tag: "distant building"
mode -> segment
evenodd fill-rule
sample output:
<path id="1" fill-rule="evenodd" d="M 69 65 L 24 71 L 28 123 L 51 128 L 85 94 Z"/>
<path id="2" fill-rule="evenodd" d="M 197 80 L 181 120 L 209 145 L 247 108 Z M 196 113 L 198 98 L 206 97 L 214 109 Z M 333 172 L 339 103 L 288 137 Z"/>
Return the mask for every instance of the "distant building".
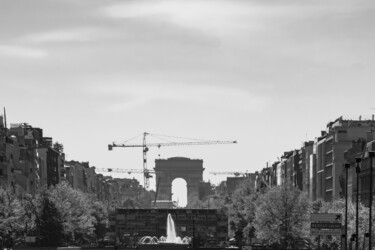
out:
<path id="1" fill-rule="evenodd" d="M 245 181 L 251 181 L 252 184 L 255 190 L 256 183 L 256 179 L 257 177 L 255 173 L 248 173 L 243 176 L 233 177 L 227 177 L 226 181 L 226 185 L 227 191 L 229 194 L 233 193 L 234 191 L 240 187 L 242 186 Z"/>
<path id="2" fill-rule="evenodd" d="M 84 179 L 84 174 L 85 174 L 84 170 L 84 166 L 79 162 L 75 161 L 65 161 L 64 166 L 66 170 L 66 180 L 69 182 L 73 189 L 80 190 L 81 192 L 85 192 L 86 191 L 86 187 Z"/>
<path id="3" fill-rule="evenodd" d="M 40 166 L 40 185 L 42 186 L 46 186 L 48 187 L 57 185 L 60 181 L 61 176 L 60 171 L 60 167 L 59 165 L 61 164 L 59 152 L 52 148 L 53 147 L 47 146 L 46 144 L 42 147 L 37 149 L 38 153 L 39 160 Z"/>

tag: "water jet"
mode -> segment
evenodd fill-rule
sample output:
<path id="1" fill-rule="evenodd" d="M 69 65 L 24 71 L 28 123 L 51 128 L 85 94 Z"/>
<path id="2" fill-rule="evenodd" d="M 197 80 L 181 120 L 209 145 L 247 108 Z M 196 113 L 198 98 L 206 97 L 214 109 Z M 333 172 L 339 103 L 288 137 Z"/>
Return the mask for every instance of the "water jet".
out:
<path id="1" fill-rule="evenodd" d="M 191 237 L 186 237 L 182 238 L 176 235 L 176 231 L 174 222 L 172 217 L 171 214 L 168 214 L 167 219 L 167 224 L 166 237 L 162 236 L 158 239 L 157 237 L 153 236 L 145 236 L 140 239 L 137 246 L 137 249 L 148 250 L 156 250 L 160 249 L 165 250 L 182 250 L 187 249 L 187 248 L 191 241 Z"/>

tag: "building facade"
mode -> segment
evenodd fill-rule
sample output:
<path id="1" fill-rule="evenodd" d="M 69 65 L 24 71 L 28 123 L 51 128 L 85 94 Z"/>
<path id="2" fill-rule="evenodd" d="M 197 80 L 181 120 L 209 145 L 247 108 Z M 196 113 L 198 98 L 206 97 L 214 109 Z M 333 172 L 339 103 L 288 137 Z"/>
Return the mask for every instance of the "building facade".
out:
<path id="1" fill-rule="evenodd" d="M 270 173 L 277 179 L 276 184 L 272 181 L 272 185 L 282 185 L 288 183 L 307 193 L 308 197 L 313 201 L 319 199 L 326 201 L 331 201 L 345 196 L 345 171 L 344 164 L 349 162 L 354 166 L 354 154 L 364 154 L 364 145 L 370 143 L 374 138 L 375 121 L 373 116 L 371 120 L 346 120 L 340 117 L 334 121 L 327 124 L 326 130 L 321 132 L 320 136 L 313 141 L 304 142 L 301 148 L 285 152 L 279 161 L 274 163 L 276 170 Z M 361 196 L 364 200 L 368 199 L 365 192 L 368 188 L 369 177 L 365 165 L 368 160 L 364 160 L 364 171 L 361 172 L 360 183 L 361 187 L 359 192 L 363 191 Z M 352 177 L 356 174 L 353 166 L 349 172 L 349 196 L 355 196 L 357 191 L 355 188 L 356 182 Z M 372 146 L 367 146 L 368 150 Z"/>
<path id="2" fill-rule="evenodd" d="M 177 236 L 184 238 L 185 236 L 199 238 L 203 246 L 208 244 L 209 241 L 211 244 L 213 239 L 217 245 L 223 245 L 226 243 L 228 236 L 228 219 L 226 215 L 218 210 L 214 209 L 116 209 L 115 213 L 110 218 L 110 230 L 117 240 L 126 245 L 134 245 L 137 241 L 144 236 L 155 236 L 159 238 L 162 236 L 166 236 L 167 226 L 167 217 L 170 213 L 174 221 Z"/>

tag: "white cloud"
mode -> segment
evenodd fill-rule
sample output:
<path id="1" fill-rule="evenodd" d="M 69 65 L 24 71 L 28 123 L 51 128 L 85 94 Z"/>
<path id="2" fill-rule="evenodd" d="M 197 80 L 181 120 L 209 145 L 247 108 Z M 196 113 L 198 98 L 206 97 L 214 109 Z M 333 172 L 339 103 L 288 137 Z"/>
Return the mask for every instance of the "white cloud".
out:
<path id="1" fill-rule="evenodd" d="M 85 42 L 90 41 L 97 37 L 98 37 L 98 33 L 96 29 L 92 28 L 76 28 L 78 29 L 64 30 L 51 31 L 40 33 L 32 34 L 22 38 L 22 41 L 36 43 L 44 43 L 65 42 Z"/>
<path id="2" fill-rule="evenodd" d="M 39 49 L 21 46 L 13 45 L 0 45 L 0 54 L 2 54 L 6 56 L 24 58 L 36 59 L 37 58 L 44 58 L 47 56 L 47 52 L 43 50 Z"/>
<path id="3" fill-rule="evenodd" d="M 114 112 L 118 112 L 123 110 L 127 110 L 147 104 L 151 102 L 164 101 L 171 102 L 177 105 L 180 103 L 186 103 L 203 107 L 227 110 L 241 110 L 253 113 L 259 113 L 263 111 L 267 105 L 268 97 L 253 94 L 244 89 L 232 87 L 222 86 L 192 85 L 152 84 L 132 86 L 111 85 L 111 87 L 90 85 L 90 89 L 96 94 L 111 96 L 127 96 L 126 101 L 116 102 L 112 102 L 109 109 Z"/>
<path id="4" fill-rule="evenodd" d="M 254 22 L 248 23 L 244 23 L 244 18 L 251 18 L 258 13 L 259 9 L 251 4 L 245 4 L 241 1 L 225 1 L 221 0 L 213 1 L 202 1 L 160 0 L 150 1 L 146 0 L 141 2 L 130 2 L 112 5 L 104 9 L 104 14 L 112 18 L 138 19 L 145 20 L 149 19 L 151 22 L 163 21 L 169 22 L 182 27 L 201 30 L 212 33 L 219 33 L 234 32 L 244 28 L 248 29 L 251 28 L 255 29 L 259 28 L 259 23 Z"/>

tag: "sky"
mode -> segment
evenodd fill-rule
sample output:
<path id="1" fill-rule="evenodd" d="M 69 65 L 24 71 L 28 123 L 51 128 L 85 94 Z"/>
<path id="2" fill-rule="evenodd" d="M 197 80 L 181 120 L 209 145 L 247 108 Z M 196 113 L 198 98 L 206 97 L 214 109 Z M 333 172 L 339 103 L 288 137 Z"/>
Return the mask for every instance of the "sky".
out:
<path id="1" fill-rule="evenodd" d="M 26 122 L 35 127 L 42 127 L 45 135 L 64 145 L 67 160 L 89 161 L 91 165 L 100 168 L 142 169 L 142 150 L 138 148 L 118 148 L 108 152 L 107 145 L 113 142 L 122 142 L 146 132 L 165 135 L 212 140 L 237 140 L 238 144 L 151 148 L 148 155 L 148 168 L 153 169 L 155 159 L 179 156 L 204 160 L 204 180 L 219 183 L 226 175 L 213 175 L 208 172 L 226 172 L 231 171 L 254 172 L 266 167 L 267 162 L 272 163 L 286 151 L 300 148 L 303 141 L 315 139 L 329 122 L 341 116 L 352 119 L 360 117 L 369 118 L 375 111 L 375 69 L 375 2 L 370 0 L 309 0 L 82 0 L 0 0 L 0 107 L 6 107 L 8 123 Z M 127 174 L 115 174 L 119 177 L 134 177 Z M 141 174 L 133 176 L 143 183 Z M 133 143 L 143 143 L 141 137 Z"/>

